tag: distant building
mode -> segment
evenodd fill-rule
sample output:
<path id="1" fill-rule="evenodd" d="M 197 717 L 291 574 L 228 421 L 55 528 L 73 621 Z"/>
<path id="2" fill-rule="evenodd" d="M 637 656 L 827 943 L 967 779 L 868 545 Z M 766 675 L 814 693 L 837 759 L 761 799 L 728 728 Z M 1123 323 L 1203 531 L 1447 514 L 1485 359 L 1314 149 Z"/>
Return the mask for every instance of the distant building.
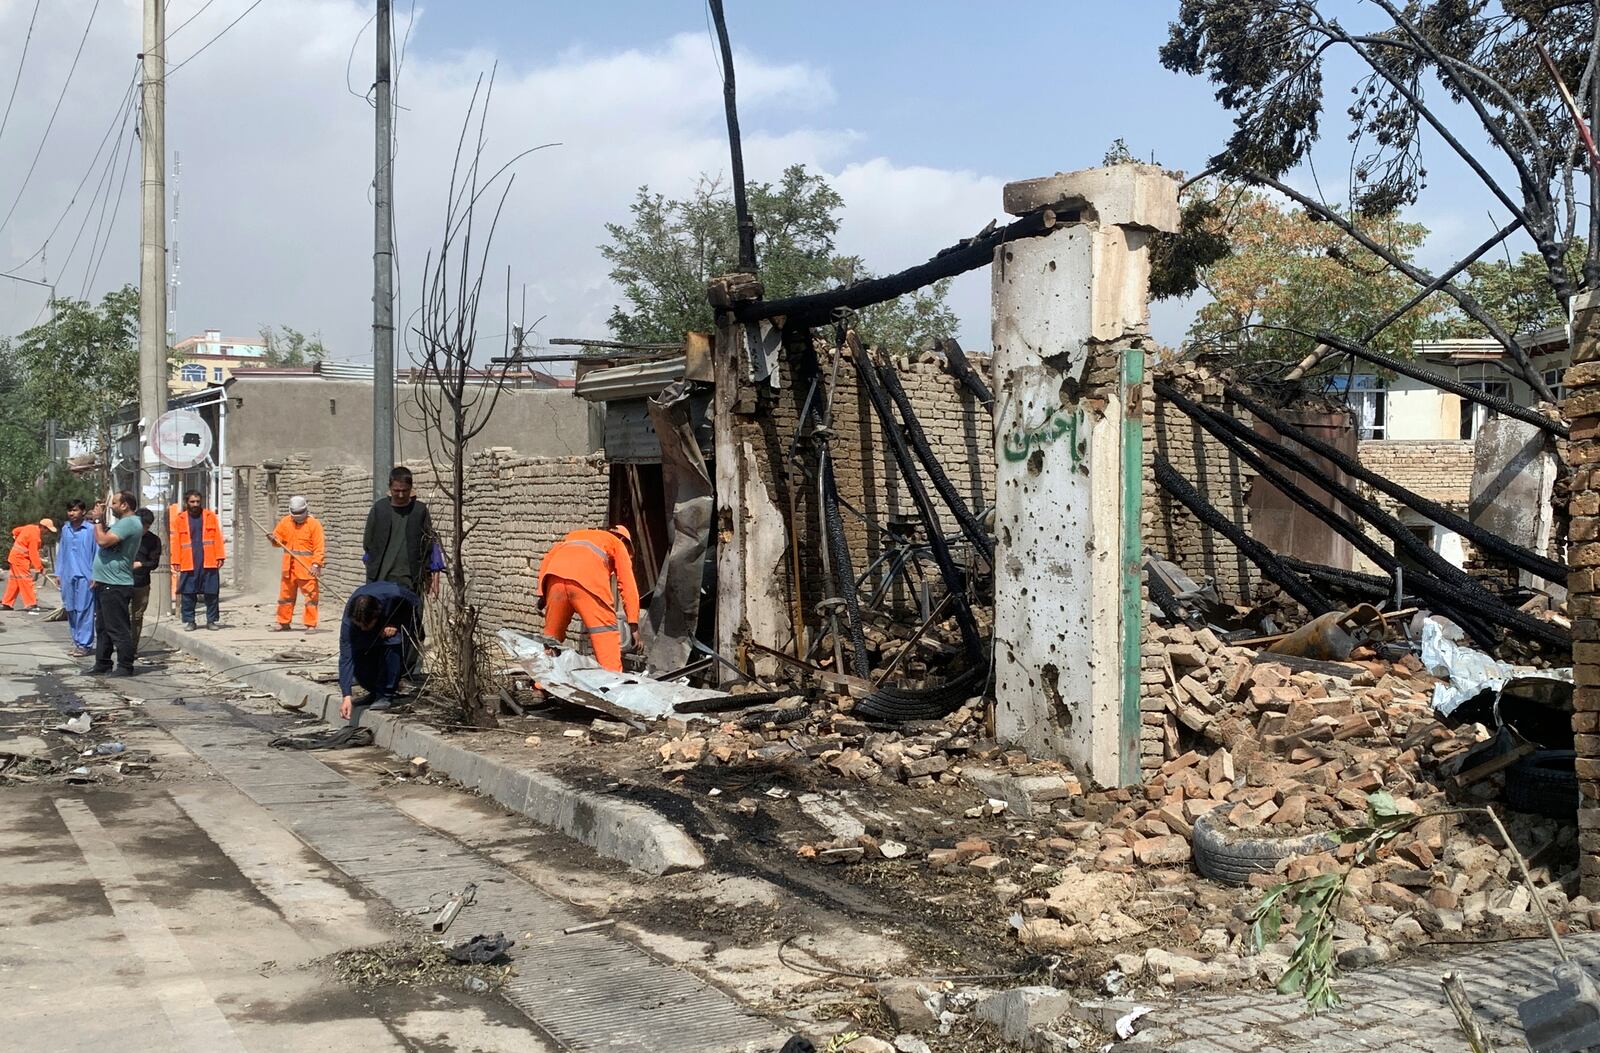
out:
<path id="1" fill-rule="evenodd" d="M 174 345 L 175 359 L 170 380 L 171 391 L 176 394 L 198 391 L 210 385 L 222 384 L 231 379 L 235 370 L 241 367 L 257 367 L 263 365 L 267 350 L 265 342 L 259 338 L 223 338 L 221 330 L 209 329 L 202 335 L 190 337 Z"/>
<path id="2" fill-rule="evenodd" d="M 1364 466 L 1475 521 L 1482 512 L 1472 506 L 1476 442 L 1485 423 L 1497 415 L 1487 407 L 1407 376 L 1382 376 L 1374 366 L 1357 361 L 1355 373 L 1337 376 L 1332 385 L 1348 401 L 1359 440 L 1359 459 Z M 1531 388 L 1515 371 L 1517 367 L 1498 342 L 1488 337 L 1419 342 L 1413 346 L 1413 361 L 1468 386 L 1528 407 L 1538 405 Z M 1549 388 L 1561 398 L 1561 377 L 1570 362 L 1567 328 L 1563 326 L 1518 338 Z M 1369 495 L 1448 561 L 1460 567 L 1470 559 L 1469 547 L 1462 537 L 1375 493 Z M 1372 570 L 1366 560 L 1357 558 L 1357 569 Z"/>

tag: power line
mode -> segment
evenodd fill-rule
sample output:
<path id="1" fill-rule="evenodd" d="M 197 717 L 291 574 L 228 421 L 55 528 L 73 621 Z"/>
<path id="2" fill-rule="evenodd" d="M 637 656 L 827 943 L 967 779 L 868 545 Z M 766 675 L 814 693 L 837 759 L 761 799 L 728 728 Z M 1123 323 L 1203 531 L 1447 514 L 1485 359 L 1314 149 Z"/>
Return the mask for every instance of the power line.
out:
<path id="1" fill-rule="evenodd" d="M 65 257 L 60 262 L 56 285 L 61 285 L 71 261 L 87 228 L 87 224 L 94 214 L 103 194 L 107 192 L 110 186 L 111 172 L 115 170 L 116 160 L 122 149 L 123 135 L 127 133 L 129 121 L 133 114 L 135 102 L 130 97 L 119 116 L 122 127 L 113 143 L 112 148 L 97 180 L 95 190 L 71 245 Z M 137 86 L 137 77 L 133 83 Z"/>
<path id="2" fill-rule="evenodd" d="M 42 0 L 37 0 L 31 16 L 17 71 L 3 117 L 0 117 L 0 137 L 3 137 L 15 99 L 25 65 L 36 19 Z"/>
<path id="3" fill-rule="evenodd" d="M 52 112 L 37 150 L 14 200 L 4 219 L 0 221 L 0 231 L 3 231 L 13 217 L 41 156 L 77 67 L 100 4 L 100 0 L 95 1 L 67 76 Z"/>
<path id="4" fill-rule="evenodd" d="M 165 73 L 168 78 L 201 54 L 220 39 L 259 6 L 262 0 L 255 0 L 243 12 L 207 42 L 181 62 L 169 68 Z"/>
<path id="5" fill-rule="evenodd" d="M 14 274 L 28 264 L 45 253 L 50 243 L 70 213 L 89 178 L 97 168 L 102 153 L 119 125 L 126 126 L 127 115 L 132 102 L 132 94 L 137 83 L 137 72 L 132 77 L 89 165 L 73 192 L 71 198 L 39 248 L 22 261 L 3 272 L 7 274 Z"/>
<path id="6" fill-rule="evenodd" d="M 110 221 L 106 226 L 105 232 L 106 236 L 94 265 L 93 270 L 88 276 L 80 299 L 87 299 L 112 238 L 121 201 L 125 195 L 124 191 L 134 152 L 135 137 L 130 137 L 129 146 L 124 161 L 122 176 L 118 184 L 108 189 L 107 200 L 114 200 Z M 141 128 L 143 121 L 143 109 L 141 105 L 139 112 Z"/>
<path id="7" fill-rule="evenodd" d="M 175 28 L 169 31 L 164 39 L 163 44 L 169 41 L 202 14 L 215 0 L 205 0 L 201 7 L 192 14 Z"/>

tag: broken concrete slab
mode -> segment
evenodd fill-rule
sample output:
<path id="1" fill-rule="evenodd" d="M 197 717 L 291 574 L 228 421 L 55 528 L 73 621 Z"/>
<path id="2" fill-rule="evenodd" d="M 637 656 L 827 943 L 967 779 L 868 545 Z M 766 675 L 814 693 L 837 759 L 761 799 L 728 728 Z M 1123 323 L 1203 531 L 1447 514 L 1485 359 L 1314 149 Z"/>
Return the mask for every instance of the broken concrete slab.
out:
<path id="1" fill-rule="evenodd" d="M 915 979 L 891 979 L 876 982 L 875 990 L 898 1030 L 905 1032 L 925 1032 L 935 1030 L 938 1025 L 938 1016 L 933 1003 L 934 992 L 930 991 L 923 983 Z"/>
<path id="2" fill-rule="evenodd" d="M 1080 792 L 1076 782 L 1060 775 L 1021 775 L 994 768 L 975 766 L 964 766 L 961 773 L 964 778 L 987 797 L 1004 801 L 1011 812 L 1023 818 L 1032 818 L 1049 813 L 1054 802 L 1068 800 Z"/>
<path id="3" fill-rule="evenodd" d="M 1115 225 L 1170 232 L 1178 230 L 1181 220 L 1178 204 L 1177 181 L 1172 174 L 1155 165 L 1128 164 L 1086 169 L 1008 183 L 1003 188 L 1003 208 L 1008 214 L 1020 216 L 1047 207 L 1061 213 L 1079 211 L 1084 219 L 1093 219 L 1106 226 Z"/>
<path id="4" fill-rule="evenodd" d="M 978 1002 L 974 1011 L 979 1018 L 999 1027 L 1007 1041 L 1020 1044 L 1025 1042 L 1034 1029 L 1054 1022 L 1072 1010 L 1075 1001 L 1069 993 L 1054 987 L 1041 985 L 1021 987 L 995 993 Z"/>

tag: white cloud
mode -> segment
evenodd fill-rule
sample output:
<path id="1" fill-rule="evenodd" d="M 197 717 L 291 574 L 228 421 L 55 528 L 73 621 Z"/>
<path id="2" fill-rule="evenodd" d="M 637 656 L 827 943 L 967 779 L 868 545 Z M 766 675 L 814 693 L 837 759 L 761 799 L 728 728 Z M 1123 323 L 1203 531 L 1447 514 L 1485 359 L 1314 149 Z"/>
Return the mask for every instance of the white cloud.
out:
<path id="1" fill-rule="evenodd" d="M 366 359 L 370 346 L 372 110 L 346 89 L 346 63 L 360 34 L 349 78 L 359 95 L 371 77 L 370 7 L 347 0 L 277 0 L 263 5 L 172 79 L 168 90 L 168 151 L 182 155 L 178 329 L 188 332 L 216 326 L 244 336 L 266 322 L 321 330 L 340 358 Z M 525 282 L 529 320 L 545 315 L 544 335 L 600 335 L 615 295 L 598 252 L 605 222 L 622 220 L 638 186 L 681 195 L 702 172 L 725 172 L 728 165 L 720 86 L 710 42 L 703 33 L 683 33 L 650 47 L 611 52 L 571 49 L 544 63 L 501 54 L 486 139 L 488 168 L 539 142 L 563 144 L 522 159 L 497 235 L 482 331 L 499 333 L 500 282 L 512 267 L 514 314 Z M 976 173 L 897 164 L 891 157 L 860 157 L 874 146 L 849 128 L 832 126 L 836 97 L 825 68 L 740 53 L 739 84 L 749 178 L 770 179 L 795 160 L 828 174 L 847 202 L 841 249 L 861 254 L 879 273 L 900 269 L 973 232 L 999 211 L 1000 179 Z M 425 253 L 437 244 L 452 153 L 475 85 L 498 57 L 485 51 L 431 53 L 426 15 L 419 18 L 400 76 L 396 203 L 402 319 L 416 306 Z M 139 35 L 139 0 L 102 0 L 101 12 L 37 173 L 12 224 L 0 234 L 0 270 L 36 251 L 73 192 L 133 70 Z M 41 14 L 12 125 L 0 141 L 0 215 L 40 135 L 92 0 L 64 0 Z M 137 162 L 134 157 L 92 296 L 137 277 Z M 37 260 L 19 273 L 61 279 L 61 294 L 78 295 L 85 283 L 88 234 L 69 262 L 66 251 L 96 179 L 92 176 L 76 210 L 50 244 L 44 271 Z M 959 281 L 954 296 L 971 347 L 987 345 L 989 279 L 981 272 Z M 16 332 L 36 318 L 41 292 L 0 281 L 0 332 Z M 31 5 L 0 2 L 0 70 L 14 70 Z M 212 8 L 170 42 L 171 59 L 182 61 L 238 14 Z M 200 1 L 173 3 L 168 25 L 180 25 Z"/>

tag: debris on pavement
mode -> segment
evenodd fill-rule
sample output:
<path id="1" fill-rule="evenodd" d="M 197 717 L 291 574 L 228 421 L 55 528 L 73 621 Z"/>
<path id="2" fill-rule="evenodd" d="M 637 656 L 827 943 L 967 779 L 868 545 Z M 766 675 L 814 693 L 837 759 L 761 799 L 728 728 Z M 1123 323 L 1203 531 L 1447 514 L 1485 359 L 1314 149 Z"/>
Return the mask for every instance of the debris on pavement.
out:
<path id="1" fill-rule="evenodd" d="M 516 941 L 508 938 L 502 933 L 497 933 L 492 937 L 480 934 L 450 949 L 447 954 L 451 961 L 461 964 L 479 965 L 504 964 L 510 961 L 509 951 Z"/>
<path id="2" fill-rule="evenodd" d="M 502 986 L 513 974 L 514 966 L 510 964 L 461 963 L 453 959 L 442 944 L 418 937 L 398 940 L 371 947 L 351 949 L 333 953 L 311 964 L 326 967 L 339 982 L 362 988 L 393 986 L 450 986 L 464 985 L 473 978 L 493 989 Z"/>

